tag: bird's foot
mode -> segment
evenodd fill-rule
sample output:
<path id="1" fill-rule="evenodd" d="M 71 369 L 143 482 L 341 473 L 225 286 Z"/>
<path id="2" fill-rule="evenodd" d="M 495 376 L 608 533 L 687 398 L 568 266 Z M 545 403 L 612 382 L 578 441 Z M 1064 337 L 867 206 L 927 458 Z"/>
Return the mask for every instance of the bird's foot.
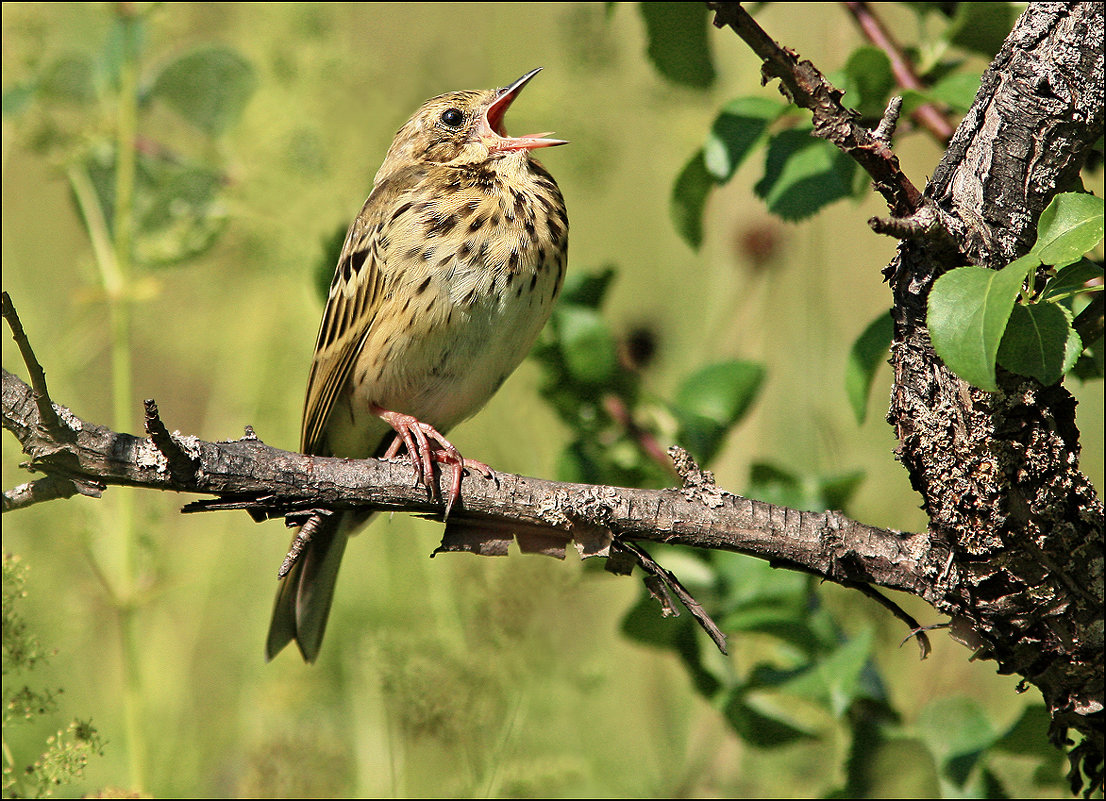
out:
<path id="1" fill-rule="evenodd" d="M 477 471 L 487 478 L 492 477 L 492 470 L 482 462 L 463 458 L 455 446 L 430 424 L 425 423 L 410 415 L 380 409 L 375 412 L 396 431 L 396 436 L 383 458 L 393 458 L 399 454 L 401 447 L 405 447 L 412 460 L 416 482 L 423 484 L 435 495 L 439 494 L 433 479 L 433 463 L 447 464 L 455 467 L 447 499 L 444 517 L 448 518 L 453 505 L 459 496 L 463 471 L 468 469 Z"/>

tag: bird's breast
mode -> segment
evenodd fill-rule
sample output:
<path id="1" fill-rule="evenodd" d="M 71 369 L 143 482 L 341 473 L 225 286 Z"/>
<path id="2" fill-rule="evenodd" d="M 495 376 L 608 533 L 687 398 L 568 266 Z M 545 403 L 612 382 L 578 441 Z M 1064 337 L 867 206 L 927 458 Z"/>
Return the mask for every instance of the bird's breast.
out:
<path id="1" fill-rule="evenodd" d="M 425 186 L 403 196 L 382 231 L 381 241 L 387 245 L 382 258 L 384 301 L 368 333 L 354 372 L 348 400 L 414 415 L 444 431 L 479 410 L 526 355 L 551 312 L 566 266 L 568 222 L 560 192 L 543 168 L 532 170 L 500 173 L 485 170 L 473 175 L 445 172 L 432 192 Z"/>

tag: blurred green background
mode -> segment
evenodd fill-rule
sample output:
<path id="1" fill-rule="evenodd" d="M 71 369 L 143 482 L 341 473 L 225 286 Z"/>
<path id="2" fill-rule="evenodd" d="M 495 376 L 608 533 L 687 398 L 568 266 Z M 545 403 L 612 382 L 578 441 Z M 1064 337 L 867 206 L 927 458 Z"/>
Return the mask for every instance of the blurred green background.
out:
<path id="1" fill-rule="evenodd" d="M 709 31 L 719 79 L 703 92 L 667 84 L 647 62 L 644 23 L 633 4 L 405 4 L 400 5 L 168 4 L 150 11 L 140 77 L 196 47 L 227 44 L 253 66 L 257 86 L 243 114 L 218 137 L 201 138 L 164 105 L 143 112 L 139 133 L 151 143 L 221 167 L 227 230 L 215 246 L 184 265 L 138 271 L 134 281 L 131 430 L 138 429 L 142 398 L 156 398 L 168 427 L 209 440 L 237 438 L 248 423 L 271 446 L 295 448 L 305 380 L 321 310 L 313 276 L 333 234 L 356 214 L 395 131 L 424 99 L 444 91 L 504 85 L 536 65 L 545 68 L 508 115 L 512 133 L 552 130 L 572 143 L 541 155 L 566 197 L 571 224 L 570 271 L 618 268 L 605 310 L 617 333 L 647 328 L 659 345 L 646 386 L 667 395 L 690 365 L 733 356 L 763 361 L 769 372 L 763 396 L 714 465 L 720 486 L 739 491 L 754 461 L 768 459 L 802 474 L 867 471 L 849 512 L 867 523 L 916 531 L 927 522 L 892 451 L 896 441 L 883 419 L 891 370 L 881 367 L 864 426 L 855 425 L 842 379 L 850 343 L 890 301 L 879 272 L 894 253 L 894 241 L 871 234 L 864 221 L 885 211 L 878 199 L 839 202 L 808 222 L 790 226 L 770 217 L 750 190 L 758 175 L 747 167 L 709 200 L 704 247 L 695 253 L 676 235 L 667 210 L 674 178 L 703 140 L 719 106 L 735 96 L 761 93 L 758 62 L 731 32 Z M 155 795 L 668 796 L 816 796 L 839 784 L 844 747 L 836 721 L 814 709 L 796 711 L 822 739 L 771 750 L 755 750 L 736 738 L 672 654 L 633 643 L 618 631 L 640 582 L 534 556 L 426 558 L 439 541 L 440 525 L 399 516 L 377 521 L 350 545 L 320 663 L 305 667 L 291 650 L 266 665 L 262 646 L 288 533 L 278 521 L 256 526 L 243 514 L 178 515 L 186 497 L 136 492 L 132 504 L 141 547 L 131 562 L 114 535 L 119 488 L 100 501 L 82 498 L 42 505 L 4 517 L 4 547 L 30 565 L 25 615 L 46 646 L 58 650 L 34 681 L 65 690 L 59 713 L 4 735 L 17 760 L 32 761 L 46 737 L 74 716 L 89 717 L 109 742 L 71 794 L 109 786 L 138 787 Z M 89 243 L 43 120 L 6 111 L 3 124 L 3 282 L 44 365 L 54 398 L 91 422 L 112 423 L 110 320 Z M 957 694 L 974 698 L 996 730 L 1009 726 L 1039 693 L 1014 694 L 1016 682 L 937 631 L 933 656 L 921 663 L 898 621 L 856 594 L 825 584 L 819 594 L 858 633 L 875 632 L 875 656 L 908 730 L 928 703 Z M 551 477 L 566 431 L 537 394 L 537 368 L 527 362 L 479 415 L 452 433 L 460 451 L 504 471 Z M 3 4 L 4 93 L 66 54 L 100 54 L 113 26 L 111 5 Z M 860 40 L 846 13 L 828 3 L 763 7 L 757 18 L 771 34 L 831 71 Z M 1078 398 L 1087 472 L 1102 490 L 1102 386 L 1068 380 Z M 905 171 L 920 185 L 942 155 L 931 139 L 913 134 L 896 145 Z M 97 106 L 72 103 L 58 111 L 61 123 L 94 139 L 115 124 Z M 780 646 L 765 636 L 731 639 L 730 668 L 739 673 Z M 138 678 L 125 672 L 118 608 L 105 587 L 128 597 Z M 1007 756 L 1004 775 L 1019 795 L 1056 792 L 1033 783 L 1034 763 Z M 4 487 L 27 481 L 14 439 L 4 436 Z M 17 351 L 5 333 L 4 367 L 26 377 Z M 939 620 L 923 603 L 896 598 L 925 625 Z M 889 780 L 908 781 L 908 768 L 884 765 Z M 891 21 L 913 26 L 906 11 L 891 10 Z M 144 750 L 128 747 L 128 724 Z"/>

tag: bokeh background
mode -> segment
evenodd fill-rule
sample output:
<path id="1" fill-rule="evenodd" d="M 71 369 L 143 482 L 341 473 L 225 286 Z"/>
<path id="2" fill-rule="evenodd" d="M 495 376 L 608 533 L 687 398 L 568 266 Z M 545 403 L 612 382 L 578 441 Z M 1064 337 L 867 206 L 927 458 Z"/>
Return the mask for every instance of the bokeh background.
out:
<path id="1" fill-rule="evenodd" d="M 668 216 L 672 183 L 726 100 L 760 92 L 758 62 L 731 32 L 709 32 L 719 78 L 707 91 L 669 85 L 647 62 L 644 24 L 634 4 L 403 4 L 398 5 L 166 4 L 153 10 L 143 48 L 142 75 L 196 47 L 219 43 L 236 49 L 256 70 L 257 87 L 241 118 L 216 139 L 197 138 L 167 107 L 142 116 L 144 137 L 221 166 L 228 228 L 215 247 L 184 265 L 143 272 L 134 279 L 132 429 L 138 428 L 142 398 L 156 398 L 168 427 L 209 440 L 237 438 L 247 424 L 274 447 L 295 448 L 306 374 L 322 307 L 313 276 L 333 234 L 357 213 L 395 130 L 424 99 L 444 91 L 504 85 L 536 65 L 545 68 L 508 115 L 512 133 L 554 130 L 572 144 L 540 155 L 563 189 L 571 221 L 570 271 L 619 269 L 604 310 L 617 333 L 647 329 L 658 345 L 645 384 L 659 395 L 669 394 L 690 365 L 733 356 L 763 361 L 770 371 L 763 395 L 714 466 L 720 485 L 739 491 L 753 461 L 769 459 L 803 474 L 860 469 L 867 473 L 850 511 L 865 522 L 908 530 L 926 525 L 884 420 L 891 371 L 881 367 L 863 426 L 853 419 L 844 392 L 844 364 L 851 342 L 890 301 L 879 271 L 893 257 L 894 241 L 871 234 L 864 221 L 884 211 L 878 199 L 839 202 L 808 222 L 789 226 L 771 217 L 752 194 L 758 171 L 749 164 L 709 200 L 704 246 L 696 253 L 679 238 Z M 179 515 L 184 497 L 140 492 L 131 500 L 141 545 L 132 571 L 115 535 L 119 488 L 100 501 L 78 498 L 4 516 L 4 547 L 30 566 L 25 616 L 54 654 L 33 681 L 65 690 L 59 713 L 4 734 L 17 759 L 32 760 L 47 736 L 73 716 L 90 717 L 108 745 L 68 794 L 106 787 L 137 787 L 159 796 L 740 796 L 819 795 L 839 783 L 844 747 L 833 720 L 810 709 L 808 725 L 826 735 L 816 742 L 759 751 L 741 742 L 700 695 L 675 656 L 625 639 L 618 627 L 639 594 L 639 582 L 532 555 L 490 560 L 459 554 L 429 560 L 441 527 L 402 516 L 376 522 L 349 547 L 322 657 L 306 667 L 290 649 L 266 665 L 262 647 L 287 533 L 278 521 L 256 526 L 244 514 Z M 112 423 L 110 320 L 88 242 L 56 151 L 44 149 L 28 116 L 4 116 L 3 131 L 3 278 L 47 373 L 54 398 L 91 422 Z M 1011 724 L 1034 698 L 938 631 L 932 658 L 920 663 L 899 622 L 860 596 L 826 584 L 821 595 L 857 631 L 875 631 L 877 660 L 907 727 L 927 702 L 958 694 L 976 700 L 997 729 Z M 505 471 L 551 477 L 566 432 L 539 396 L 537 369 L 527 362 L 479 415 L 452 433 L 461 451 Z M 110 32 L 114 10 L 103 4 L 3 4 L 3 81 L 5 92 L 66 53 L 98 54 Z M 860 40 L 846 13 L 831 4 L 777 4 L 757 13 L 767 31 L 830 71 Z M 1084 468 L 1102 490 L 1102 386 L 1072 380 L 1084 441 Z M 920 185 L 942 152 L 924 135 L 910 135 L 896 145 L 905 170 Z M 117 602 L 108 589 L 125 590 L 140 670 L 126 676 Z M 757 636 L 732 642 L 731 670 L 740 672 L 777 645 Z M 3 486 L 27 481 L 16 442 L 4 435 Z M 1038 794 L 1030 766 L 1010 757 L 1006 775 L 1019 794 Z M 94 138 L 112 124 L 92 106 L 65 111 Z M 4 333 L 3 365 L 25 377 L 17 351 Z M 925 624 L 939 621 L 923 604 L 897 599 Z M 910 28 L 914 17 L 888 10 L 892 22 Z M 136 753 L 127 736 L 127 715 L 142 744 Z"/>

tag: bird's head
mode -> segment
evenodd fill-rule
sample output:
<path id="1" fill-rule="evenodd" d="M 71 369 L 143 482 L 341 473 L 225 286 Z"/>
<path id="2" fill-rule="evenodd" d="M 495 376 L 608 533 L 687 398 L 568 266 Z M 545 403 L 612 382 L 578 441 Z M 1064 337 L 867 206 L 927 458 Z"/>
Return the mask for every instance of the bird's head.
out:
<path id="1" fill-rule="evenodd" d="M 493 90 L 452 92 L 429 99 L 397 133 L 376 179 L 377 183 L 397 169 L 413 163 L 423 163 L 456 166 L 481 164 L 513 154 L 524 154 L 537 148 L 566 144 L 564 140 L 547 138 L 549 133 L 512 137 L 506 134 L 504 119 L 507 110 L 526 84 L 539 72 L 540 67 L 524 75 L 507 87 Z"/>

